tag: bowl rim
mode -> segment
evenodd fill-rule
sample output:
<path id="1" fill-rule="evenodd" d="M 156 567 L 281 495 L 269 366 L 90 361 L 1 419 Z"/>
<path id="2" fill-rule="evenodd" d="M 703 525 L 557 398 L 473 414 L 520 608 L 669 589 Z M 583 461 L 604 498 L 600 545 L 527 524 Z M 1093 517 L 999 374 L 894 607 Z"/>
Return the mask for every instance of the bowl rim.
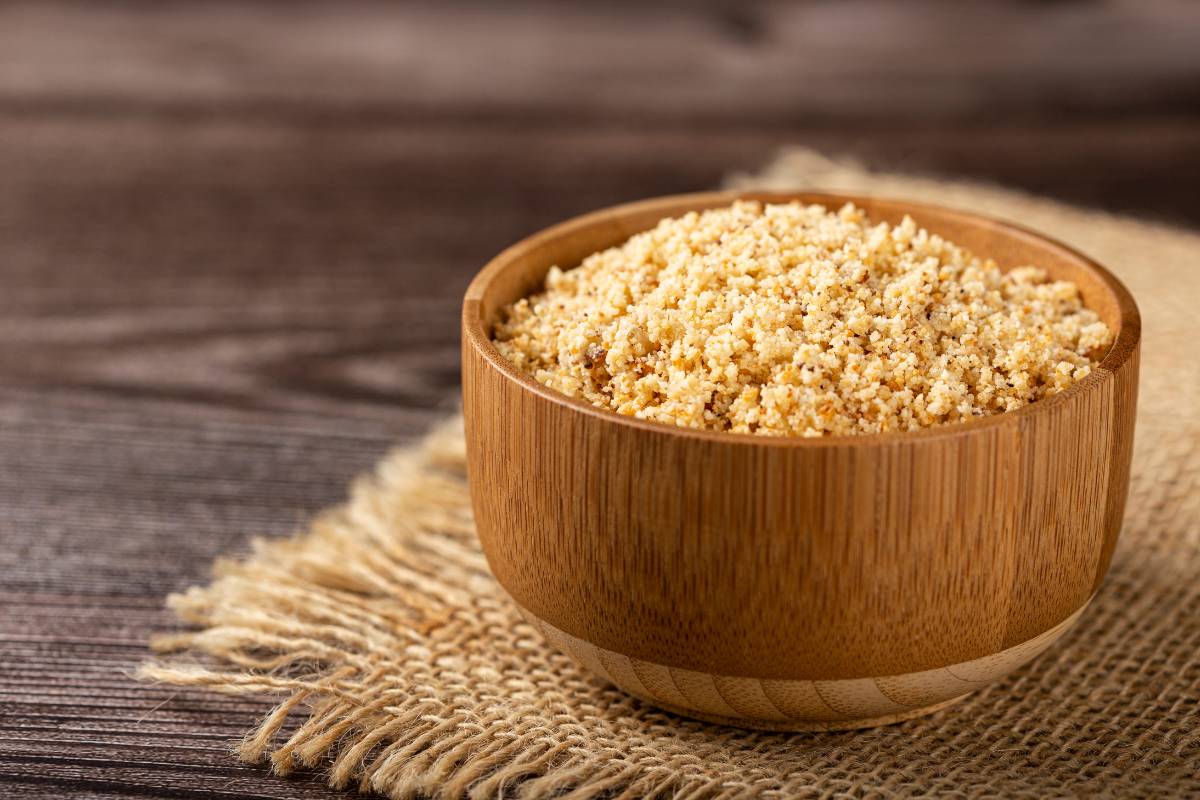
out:
<path id="1" fill-rule="evenodd" d="M 853 445 L 881 445 L 959 437 L 1012 423 L 1030 415 L 1041 414 L 1102 386 L 1137 353 L 1141 332 L 1140 312 L 1129 290 L 1109 270 L 1076 249 L 1022 225 L 993 216 L 940 205 L 879 195 L 814 189 L 785 191 L 727 190 L 658 196 L 607 207 L 573 217 L 536 232 L 499 252 L 476 274 L 465 292 L 462 311 L 463 339 L 493 368 L 525 390 L 570 411 L 591 415 L 605 422 L 654 434 L 679 436 L 706 442 L 752 446 L 820 448 Z M 699 210 L 731 204 L 738 200 L 755 200 L 766 203 L 799 201 L 829 205 L 847 203 L 888 203 L 908 209 L 955 215 L 1054 250 L 1078 262 L 1097 276 L 1117 301 L 1119 333 L 1103 358 L 1088 375 L 1058 394 L 1009 411 L 912 430 L 826 436 L 768 435 L 702 429 L 627 416 L 549 388 L 518 368 L 498 351 L 484 325 L 481 310 L 486 288 L 519 257 L 592 226 L 652 210 L 687 205 Z"/>

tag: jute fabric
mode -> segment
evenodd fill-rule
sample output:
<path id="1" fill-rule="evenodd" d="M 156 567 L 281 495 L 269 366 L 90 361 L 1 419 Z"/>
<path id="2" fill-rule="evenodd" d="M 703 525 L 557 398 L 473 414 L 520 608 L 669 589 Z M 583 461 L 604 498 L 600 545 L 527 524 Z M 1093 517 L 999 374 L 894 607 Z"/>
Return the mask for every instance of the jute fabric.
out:
<path id="1" fill-rule="evenodd" d="M 417 446 L 395 452 L 353 486 L 348 502 L 319 516 L 306 531 L 289 540 L 258 541 L 249 557 L 215 564 L 213 582 L 168 599 L 187 631 L 153 642 L 162 655 L 141 670 L 144 678 L 233 694 L 275 696 L 280 702 L 237 747 L 237 756 L 285 774 L 304 766 L 322 771 L 331 785 L 398 797 L 970 797 L 1200 797 L 1200 282 L 1200 234 L 1068 206 L 1006 190 L 960 182 L 875 173 L 805 151 L 787 152 L 762 175 L 735 177 L 732 185 L 857 191 L 929 201 L 1008 218 L 1066 241 L 1110 267 L 1130 287 L 1144 314 L 1143 373 L 1131 493 L 1122 538 L 1107 581 L 1077 628 L 1036 662 L 958 705 L 927 718 L 867 731 L 833 734 L 771 734 L 713 726 L 660 712 L 595 679 L 549 647 L 521 619 L 490 575 L 475 538 L 466 484 L 461 423 L 453 419 Z"/>

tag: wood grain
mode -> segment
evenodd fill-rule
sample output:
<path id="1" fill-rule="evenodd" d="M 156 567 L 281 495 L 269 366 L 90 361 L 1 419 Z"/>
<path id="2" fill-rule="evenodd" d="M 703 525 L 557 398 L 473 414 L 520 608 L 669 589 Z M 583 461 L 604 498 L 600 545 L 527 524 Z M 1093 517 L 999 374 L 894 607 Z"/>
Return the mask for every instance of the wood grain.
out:
<path id="1" fill-rule="evenodd" d="M 567 635 L 638 662 L 733 678 L 840 683 L 948 668 L 1025 645 L 1078 612 L 1103 577 L 1123 517 L 1135 415 L 1140 316 L 1126 289 L 1102 267 L 1061 245 L 1000 221 L 925 205 L 852 196 L 709 193 L 651 200 L 598 211 L 547 229 L 511 247 L 487 265 L 467 290 L 463 307 L 463 391 L 472 496 L 479 535 L 495 576 L 524 609 Z M 669 427 L 619 415 L 547 389 L 505 361 L 489 340 L 501 309 L 540 286 L 551 265 L 568 267 L 670 216 L 744 199 L 856 204 L 872 219 L 897 223 L 908 213 L 922 226 L 1007 268 L 1036 263 L 1056 279 L 1070 280 L 1116 334 L 1114 344 L 1092 374 L 1058 395 L 1011 412 L 913 432 L 833 437 L 762 437 Z M 864 703 L 855 718 L 879 718 L 902 710 Z M 951 699 L 932 691 L 919 707 Z"/>
<path id="2" fill-rule="evenodd" d="M 211 558 L 244 550 L 251 535 L 286 536 L 318 509 L 342 499 L 346 483 L 395 444 L 416 436 L 458 401 L 459 302 L 472 274 L 504 246 L 564 217 L 635 198 L 711 188 L 729 171 L 758 169 L 780 145 L 802 144 L 908 170 L 977 177 L 1103 208 L 1200 223 L 1199 29 L 1194 3 L 1022 3 L 945 5 L 866 2 L 805 7 L 790 3 L 652 2 L 592 5 L 511 0 L 512 18 L 478 4 L 13 2 L 0 5 L 0 604 L 0 793 L 24 797 L 337 797 L 317 781 L 284 781 L 234 762 L 229 748 L 264 707 L 255 701 L 141 687 L 129 678 L 150 635 L 170 627 L 161 596 L 207 578 Z M 578 46 L 538 49 L 546 34 Z M 878 7 L 900 22 L 870 24 Z"/>

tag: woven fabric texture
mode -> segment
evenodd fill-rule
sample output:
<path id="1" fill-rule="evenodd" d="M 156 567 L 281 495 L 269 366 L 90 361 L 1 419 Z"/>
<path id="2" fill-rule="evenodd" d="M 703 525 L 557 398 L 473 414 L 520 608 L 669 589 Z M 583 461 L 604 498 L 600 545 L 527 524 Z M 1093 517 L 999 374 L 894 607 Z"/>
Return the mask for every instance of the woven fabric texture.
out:
<path id="1" fill-rule="evenodd" d="M 1200 362 L 1195 343 L 1200 302 L 1200 235 L 979 185 L 874 173 L 803 150 L 786 153 L 762 175 L 735 177 L 733 186 L 859 191 L 929 201 L 1008 218 L 1066 241 L 1110 267 L 1130 287 L 1144 314 L 1142 383 L 1131 492 L 1123 533 L 1108 579 L 1078 626 L 1059 645 L 1022 670 L 950 709 L 926 718 L 867 731 L 818 734 L 772 734 L 712 726 L 658 711 L 595 679 L 541 641 L 491 578 L 474 535 L 465 476 L 461 424 L 452 420 L 417 447 L 395 452 L 354 486 L 348 503 L 319 516 L 307 531 L 288 541 L 258 541 L 249 558 L 216 564 L 214 582 L 168 599 L 188 630 L 153 642 L 162 655 L 142 669 L 143 678 L 231 693 L 276 695 L 280 703 L 237 748 L 242 760 L 269 763 L 281 774 L 303 767 L 320 769 L 332 785 L 398 797 L 871 797 L 928 795 L 950 797 L 1200 797 Z"/>

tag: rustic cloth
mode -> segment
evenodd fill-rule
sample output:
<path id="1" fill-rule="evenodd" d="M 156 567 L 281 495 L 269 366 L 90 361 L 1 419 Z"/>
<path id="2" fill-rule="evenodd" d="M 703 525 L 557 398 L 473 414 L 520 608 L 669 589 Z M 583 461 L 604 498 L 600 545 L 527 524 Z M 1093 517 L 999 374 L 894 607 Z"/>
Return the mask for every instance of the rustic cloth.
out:
<path id="1" fill-rule="evenodd" d="M 1011 677 L 934 716 L 868 731 L 819 734 L 749 732 L 691 721 L 647 706 L 588 674 L 545 644 L 521 618 L 491 577 L 475 539 L 465 478 L 461 425 L 453 420 L 415 448 L 397 451 L 353 487 L 349 502 L 320 516 L 305 533 L 287 541 L 259 541 L 248 559 L 217 563 L 213 584 L 170 597 L 169 604 L 194 629 L 153 643 L 164 655 L 141 670 L 148 679 L 242 694 L 279 696 L 281 702 L 237 748 L 245 762 L 269 761 L 279 774 L 302 767 L 322 769 L 331 785 L 399 797 L 645 797 L 766 797 L 932 795 L 957 797 L 1200 796 L 1200 358 L 1195 351 L 1200 309 L 1200 235 L 973 184 L 874 173 L 800 150 L 786 154 L 761 176 L 734 178 L 735 186 L 859 191 L 930 201 L 1005 217 L 1063 239 L 1111 267 L 1131 288 L 1145 316 L 1142 387 L 1129 512 L 1109 577 L 1078 627 L 1060 645 Z"/>

